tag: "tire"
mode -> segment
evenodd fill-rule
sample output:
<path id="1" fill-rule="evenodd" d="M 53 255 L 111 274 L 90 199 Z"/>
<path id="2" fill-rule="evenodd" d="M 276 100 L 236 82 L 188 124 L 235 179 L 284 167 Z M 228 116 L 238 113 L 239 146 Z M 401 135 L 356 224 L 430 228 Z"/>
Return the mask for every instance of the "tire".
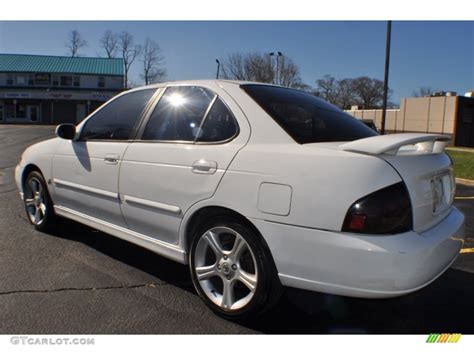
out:
<path id="1" fill-rule="evenodd" d="M 223 215 L 225 216 L 214 216 L 196 228 L 192 236 L 192 242 L 189 257 L 189 263 L 193 284 L 199 295 L 210 309 L 220 316 L 229 319 L 239 319 L 250 318 L 263 313 L 276 304 L 282 293 L 282 287 L 270 252 L 255 229 L 247 223 L 237 218 Z"/>
<path id="2" fill-rule="evenodd" d="M 57 218 L 54 212 L 53 204 L 45 181 L 41 173 L 37 171 L 31 171 L 26 178 L 23 189 L 24 193 L 24 203 L 28 221 L 33 225 L 36 230 L 44 232 L 53 230 L 57 223 Z"/>

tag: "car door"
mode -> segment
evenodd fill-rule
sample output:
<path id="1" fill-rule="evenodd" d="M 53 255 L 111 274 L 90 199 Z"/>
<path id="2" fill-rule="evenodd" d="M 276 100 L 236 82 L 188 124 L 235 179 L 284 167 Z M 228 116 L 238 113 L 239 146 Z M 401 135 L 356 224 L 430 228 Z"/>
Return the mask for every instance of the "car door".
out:
<path id="1" fill-rule="evenodd" d="M 100 108 L 82 124 L 78 128 L 79 138 L 71 141 L 62 140 L 53 158 L 53 171 L 54 201 L 57 208 L 66 209 L 70 212 L 79 213 L 120 226 L 125 226 L 119 205 L 118 192 L 118 175 L 121 161 L 144 111 L 156 89 L 148 89 L 128 92 L 117 97 L 104 106 Z"/>
<path id="2" fill-rule="evenodd" d="M 240 148 L 247 142 L 249 134 L 248 124 L 235 104 L 229 98 L 227 103 L 233 105 L 234 114 L 229 108 L 224 99 L 208 88 L 195 86 L 176 86 L 167 88 L 143 125 L 141 138 L 133 142 L 127 150 L 120 171 L 119 188 L 123 216 L 131 230 L 168 243 L 177 243 L 179 226 L 184 213 L 194 203 L 212 196 L 231 161 Z"/>

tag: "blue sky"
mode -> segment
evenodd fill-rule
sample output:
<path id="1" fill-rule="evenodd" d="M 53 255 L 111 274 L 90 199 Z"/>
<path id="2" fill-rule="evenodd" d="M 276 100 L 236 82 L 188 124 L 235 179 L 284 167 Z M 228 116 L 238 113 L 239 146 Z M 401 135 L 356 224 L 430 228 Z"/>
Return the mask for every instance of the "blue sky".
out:
<path id="1" fill-rule="evenodd" d="M 191 22 L 167 21 L 139 22 L 124 21 L 102 22 L 6 22 L 0 23 L 0 52 L 63 55 L 67 53 L 64 43 L 70 30 L 77 29 L 90 44 L 82 51 L 82 55 L 104 56 L 97 42 L 105 30 L 119 31 L 126 30 L 135 36 L 136 42 L 141 43 L 148 36 L 159 43 L 166 58 L 166 67 L 169 80 L 214 78 L 216 70 L 215 58 L 224 59 L 228 53 L 254 51 L 265 52 L 280 51 L 294 59 L 300 69 L 303 82 L 314 86 L 315 80 L 328 73 L 338 78 L 353 77 L 365 75 L 383 79 L 385 42 L 385 21 L 333 21 L 287 22 L 270 21 L 248 22 L 221 22 L 203 21 Z M 456 91 L 460 94 L 474 89 L 474 22 L 418 22 L 394 21 L 392 25 L 392 47 L 390 79 L 389 84 L 393 91 L 392 101 L 397 104 L 402 96 L 410 96 L 414 90 L 422 86 L 430 86 L 436 89 Z M 135 62 L 131 79 L 140 83 L 138 76 L 141 63 Z"/>

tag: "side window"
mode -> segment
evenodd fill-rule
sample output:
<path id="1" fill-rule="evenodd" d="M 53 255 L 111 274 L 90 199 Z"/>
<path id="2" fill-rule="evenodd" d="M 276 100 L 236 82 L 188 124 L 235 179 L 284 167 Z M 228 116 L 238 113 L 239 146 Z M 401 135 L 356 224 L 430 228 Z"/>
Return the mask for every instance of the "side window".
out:
<path id="1" fill-rule="evenodd" d="M 81 139 L 124 140 L 130 139 L 131 133 L 135 125 L 138 121 L 146 105 L 157 89 L 147 89 L 126 94 L 114 100 L 101 109 L 88 120 L 83 129 L 81 135 Z"/>
<path id="2" fill-rule="evenodd" d="M 205 88 L 197 87 L 178 87 L 168 87 L 153 112 L 147 124 L 142 137 L 143 140 L 182 141 L 194 141 L 202 120 L 215 94 Z"/>
<path id="3" fill-rule="evenodd" d="M 237 124 L 233 116 L 223 102 L 218 98 L 214 103 L 204 122 L 196 140 L 198 142 L 218 142 L 228 140 L 237 134 L 238 128 Z"/>

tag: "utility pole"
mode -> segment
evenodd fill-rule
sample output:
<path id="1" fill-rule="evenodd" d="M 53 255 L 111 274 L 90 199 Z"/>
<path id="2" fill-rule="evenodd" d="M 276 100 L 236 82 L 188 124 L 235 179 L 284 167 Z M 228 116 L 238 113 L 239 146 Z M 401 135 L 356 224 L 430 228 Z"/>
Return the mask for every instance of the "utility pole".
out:
<path id="1" fill-rule="evenodd" d="M 217 59 L 216 58 L 217 68 L 216 79 L 220 78 L 219 77 L 220 67 L 220 61 Z"/>
<path id="2" fill-rule="evenodd" d="M 391 32 L 391 21 L 387 21 L 386 30 L 386 40 L 385 63 L 384 83 L 383 92 L 383 108 L 382 112 L 381 133 L 382 135 L 385 134 L 385 130 L 386 114 L 387 107 L 388 85 L 389 74 L 390 54 Z"/>

